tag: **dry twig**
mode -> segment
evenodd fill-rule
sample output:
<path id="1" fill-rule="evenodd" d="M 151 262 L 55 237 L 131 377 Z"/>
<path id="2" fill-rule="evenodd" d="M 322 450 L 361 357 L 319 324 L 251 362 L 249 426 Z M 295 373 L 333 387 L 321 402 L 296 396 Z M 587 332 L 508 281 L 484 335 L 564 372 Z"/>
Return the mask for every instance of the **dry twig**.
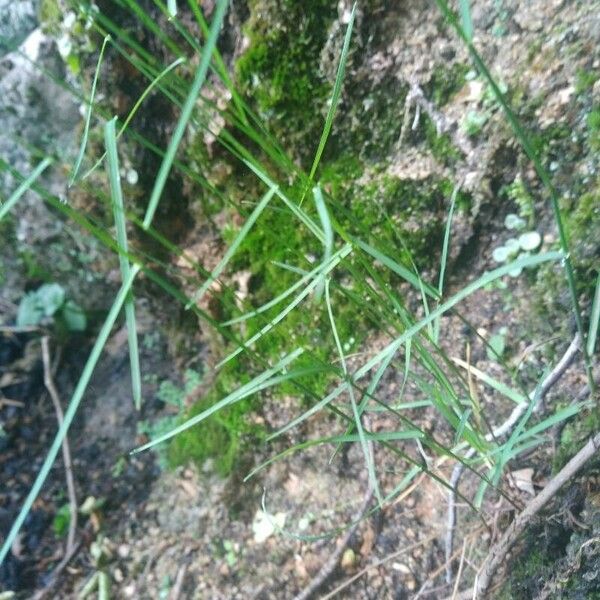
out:
<path id="1" fill-rule="evenodd" d="M 75 545 L 75 536 L 77 525 L 77 521 L 78 507 L 72 469 L 72 463 L 69 444 L 66 435 L 62 443 L 62 449 L 64 466 L 66 479 L 70 513 L 69 528 L 65 552 L 65 557 L 72 555 Z M 41 340 L 42 348 L 42 354 L 44 373 L 44 383 L 53 403 L 59 427 L 62 425 L 64 416 L 59 396 L 53 380 L 49 346 L 49 336 L 43 336 Z"/>
<path id="2" fill-rule="evenodd" d="M 464 461 L 456 464 L 451 475 L 448 499 L 447 526 L 445 544 L 445 551 L 447 563 L 446 574 L 446 582 L 451 585 L 453 578 L 453 570 L 451 557 L 453 553 L 453 543 L 457 512 L 456 507 L 456 494 L 459 482 L 464 470 L 464 462 L 470 460 L 477 452 L 472 448 L 464 455 Z M 546 396 L 551 389 L 559 380 L 572 363 L 580 347 L 580 337 L 577 333 L 574 338 L 557 364 L 543 381 L 540 386 L 537 395 L 538 406 L 542 404 Z M 493 429 L 491 433 L 486 436 L 486 441 L 493 441 L 508 435 L 514 428 L 528 408 L 528 404 L 524 403 L 517 405 L 506 421 L 501 425 Z M 531 398 L 535 397 L 531 394 Z"/>

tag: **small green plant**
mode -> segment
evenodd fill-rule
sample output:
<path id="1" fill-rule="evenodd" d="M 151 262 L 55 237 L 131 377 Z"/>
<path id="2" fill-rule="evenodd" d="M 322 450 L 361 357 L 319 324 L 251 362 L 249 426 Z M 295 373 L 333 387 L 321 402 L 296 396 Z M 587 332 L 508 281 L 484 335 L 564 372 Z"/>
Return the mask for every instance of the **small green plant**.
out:
<path id="1" fill-rule="evenodd" d="M 79 332 L 84 331 L 87 325 L 86 315 L 81 307 L 72 300 L 67 298 L 65 289 L 59 283 L 48 283 L 29 293 L 22 298 L 18 308 L 17 321 L 17 326 L 32 326 L 52 324 L 70 332 Z"/>
<path id="2" fill-rule="evenodd" d="M 526 220 L 531 227 L 535 215 L 534 200 L 524 183 L 521 177 L 517 176 L 513 182 L 504 189 L 505 192 L 509 199 L 513 201 L 517 205 L 519 217 Z M 507 228 L 512 229 L 517 229 L 521 227 L 510 227 L 506 224 Z"/>
<path id="3" fill-rule="evenodd" d="M 464 117 L 462 121 L 461 126 L 464 132 L 471 137 L 477 136 L 482 130 L 489 118 L 488 114 L 484 112 L 473 110 L 469 110 Z"/>
<path id="4" fill-rule="evenodd" d="M 54 532 L 57 537 L 64 537 L 67 533 L 69 528 L 70 518 L 70 504 L 63 504 L 57 511 L 53 519 L 53 523 L 52 524 Z"/>
<path id="5" fill-rule="evenodd" d="M 138 422 L 138 432 L 148 436 L 151 440 L 159 437 L 174 428 L 177 424 L 183 411 L 185 403 L 185 399 L 198 387 L 202 379 L 200 373 L 192 369 L 188 369 L 185 373 L 184 378 L 184 385 L 181 387 L 168 380 L 162 382 L 157 393 L 157 397 L 168 406 L 175 408 L 175 413 L 161 418 L 153 422 L 146 420 Z M 159 463 L 164 468 L 168 467 L 167 448 L 163 446 L 156 447 Z"/>

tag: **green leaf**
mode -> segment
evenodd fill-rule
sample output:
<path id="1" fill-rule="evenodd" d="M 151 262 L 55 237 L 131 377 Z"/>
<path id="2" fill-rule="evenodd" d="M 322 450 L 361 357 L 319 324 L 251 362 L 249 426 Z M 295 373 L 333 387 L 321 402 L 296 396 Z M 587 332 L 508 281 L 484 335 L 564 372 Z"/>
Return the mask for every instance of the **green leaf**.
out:
<path id="1" fill-rule="evenodd" d="M 45 316 L 50 317 L 52 316 L 61 308 L 65 301 L 65 289 L 59 284 L 54 283 L 50 284 L 44 284 L 35 292 L 39 304 L 43 311 Z"/>
<path id="2" fill-rule="evenodd" d="M 63 306 L 61 314 L 69 331 L 76 332 L 80 332 L 85 330 L 87 326 L 87 319 L 84 311 L 78 304 L 71 300 L 68 300 Z"/>
<path id="3" fill-rule="evenodd" d="M 57 537 L 61 537 L 65 536 L 68 531 L 69 526 L 70 522 L 70 508 L 67 503 L 59 508 L 53 519 L 53 529 Z"/>
<path id="4" fill-rule="evenodd" d="M 17 326 L 21 327 L 38 325 L 44 317 L 44 313 L 43 308 L 39 305 L 37 296 L 35 292 L 23 296 L 19 305 L 17 317 Z"/>

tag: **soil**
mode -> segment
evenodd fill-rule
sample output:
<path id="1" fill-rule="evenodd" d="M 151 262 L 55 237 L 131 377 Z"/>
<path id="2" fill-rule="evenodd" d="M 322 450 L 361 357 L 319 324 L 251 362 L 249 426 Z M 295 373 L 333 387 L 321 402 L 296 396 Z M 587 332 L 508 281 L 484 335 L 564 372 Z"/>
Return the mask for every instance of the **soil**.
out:
<path id="1" fill-rule="evenodd" d="M 343 424 L 323 412 L 269 445 L 259 444 L 228 479 L 217 476 L 210 463 L 164 471 L 155 452 L 128 455 L 130 450 L 147 439 L 138 430 L 139 420 L 156 421 L 173 413 L 156 397 L 160 381 L 179 379 L 192 353 L 176 348 L 160 297 L 138 297 L 145 401 L 140 415 L 131 402 L 127 340 L 123 327 L 114 332 L 69 435 L 78 502 L 93 498 L 94 510 L 80 517 L 78 551 L 56 580 L 52 574 L 63 556 L 64 538 L 57 535 L 55 517 L 66 501 L 64 467 L 59 459 L 0 572 L 0 590 L 13 590 L 20 599 L 45 589 L 49 598 L 75 598 L 98 571 L 108 574 L 112 598 L 211 599 L 285 599 L 297 596 L 319 572 L 361 506 L 368 482 L 359 444 L 332 457 L 332 447 L 317 446 L 285 457 L 244 482 L 244 476 L 253 468 L 301 440 L 343 433 Z M 499 2 L 472 2 L 477 41 L 492 72 L 515 87 L 545 98 L 533 117 L 545 127 L 566 122 L 575 134 L 585 131 L 585 108 L 575 98 L 576 70 L 600 66 L 598 50 L 599 2 L 514 1 L 500 11 Z M 446 487 L 422 473 L 395 500 L 361 520 L 338 567 L 315 596 L 324 598 L 340 584 L 347 583 L 337 597 L 363 599 L 444 598 L 453 592 L 445 583 Z M 441 109 L 465 151 L 456 172 L 477 201 L 471 217 L 457 220 L 447 296 L 495 265 L 491 252 L 509 236 L 503 222 L 510 208 L 495 201 L 500 187 L 521 174 L 535 194 L 536 224 L 547 248 L 557 239 L 548 203 L 498 111 L 492 115 L 482 136 L 466 139 L 458 122 L 477 102 L 468 86 Z M 0 533 L 6 533 L 33 482 L 58 425 L 44 383 L 38 332 L 15 331 L 11 326 L 23 285 L 15 275 L 20 266 L 9 254 L 5 261 L 12 292 L 3 293 L 0 350 Z M 481 290 L 467 299 L 456 313 L 443 317 L 441 345 L 450 357 L 465 360 L 482 372 L 501 378 L 504 371 L 488 354 L 482 340 L 507 327 L 506 342 L 512 366 L 520 365 L 524 382 L 533 386 L 553 356 L 560 356 L 569 342 L 530 318 L 531 278 L 509 278 L 507 289 Z M 592 598 L 600 589 L 597 579 L 598 489 L 593 469 L 575 480 L 517 550 L 532 551 L 534 535 L 552 546 L 558 568 L 542 581 L 529 575 L 511 597 Z M 500 494 L 483 502 L 480 519 L 462 503 L 454 546 L 462 559 L 463 579 L 471 582 L 490 542 L 552 475 L 553 448 L 547 443 L 513 462 Z M 396 78 L 406 84 L 415 78 L 425 86 L 444 56 L 462 57 L 465 52 L 449 32 L 441 33 L 434 3 L 413 1 L 402 8 L 402 33 L 392 34 L 388 48 L 371 48 L 362 65 L 375 79 Z M 396 444 L 406 457 L 381 447 L 376 454 L 384 496 L 398 486 L 413 464 L 427 465 L 435 475 L 448 479 L 454 464 L 449 460 L 435 462 L 414 440 Z M 91 347 L 89 338 L 83 336 L 53 344 L 56 385 L 65 406 Z M 432 162 L 419 141 L 408 139 L 388 167 L 389 172 L 426 180 L 432 170 L 449 169 Z M 302 407 L 297 398 L 274 399 L 266 396 L 257 419 L 273 432 L 299 414 Z M 563 191 L 572 173 L 593 174 L 599 156 L 577 151 L 557 163 L 554 176 Z M 586 385 L 580 360 L 573 365 L 546 401 L 548 407 L 567 402 Z M 500 424 L 513 408 L 487 387 L 475 382 L 483 416 L 492 424 Z M 403 360 L 387 373 L 379 388 L 381 402 L 396 402 L 401 387 Z M 449 433 L 436 422 L 435 413 L 421 410 L 406 413 L 440 442 L 453 443 Z M 559 580 L 579 571 L 588 579 L 587 596 L 564 595 Z M 193 241 L 212 252 L 206 263 L 215 265 L 222 250 L 214 241 L 214 232 L 205 230 L 205 239 Z M 398 426 L 390 413 L 374 413 L 372 427 L 383 432 Z M 382 30 L 393 32 L 399 13 L 391 8 L 381 13 Z M 465 498 L 474 498 L 479 480 L 466 474 L 460 489 Z M 367 356 L 380 349 L 390 340 L 376 335 L 362 349 Z M 114 292 L 115 286 L 96 279 L 93 284 L 105 298 Z M 406 387 L 404 402 L 421 400 L 419 389 Z M 529 485 L 516 485 L 517 473 L 525 472 Z M 36 215 L 39 228 L 53 217 Z M 195 355 L 207 355 L 205 346 L 194 346 Z M 177 230 L 185 241 L 187 226 Z"/>

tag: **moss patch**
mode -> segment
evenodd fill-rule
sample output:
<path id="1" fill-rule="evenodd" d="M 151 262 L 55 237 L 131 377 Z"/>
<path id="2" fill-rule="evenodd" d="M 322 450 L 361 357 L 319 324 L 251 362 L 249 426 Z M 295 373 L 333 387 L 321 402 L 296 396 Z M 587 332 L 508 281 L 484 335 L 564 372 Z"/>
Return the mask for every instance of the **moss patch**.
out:
<path id="1" fill-rule="evenodd" d="M 319 71 L 319 57 L 321 49 L 325 43 L 329 26 L 337 14 L 337 3 L 330 0 L 315 0 L 299 3 L 292 0 L 254 0 L 249 3 L 250 16 L 244 28 L 249 40 L 249 47 L 236 63 L 236 77 L 242 91 L 248 95 L 262 117 L 269 125 L 275 135 L 285 139 L 302 136 L 310 151 L 314 150 L 319 139 L 313 136 L 322 123 L 314 116 L 320 113 L 330 89 L 329 85 Z"/>

